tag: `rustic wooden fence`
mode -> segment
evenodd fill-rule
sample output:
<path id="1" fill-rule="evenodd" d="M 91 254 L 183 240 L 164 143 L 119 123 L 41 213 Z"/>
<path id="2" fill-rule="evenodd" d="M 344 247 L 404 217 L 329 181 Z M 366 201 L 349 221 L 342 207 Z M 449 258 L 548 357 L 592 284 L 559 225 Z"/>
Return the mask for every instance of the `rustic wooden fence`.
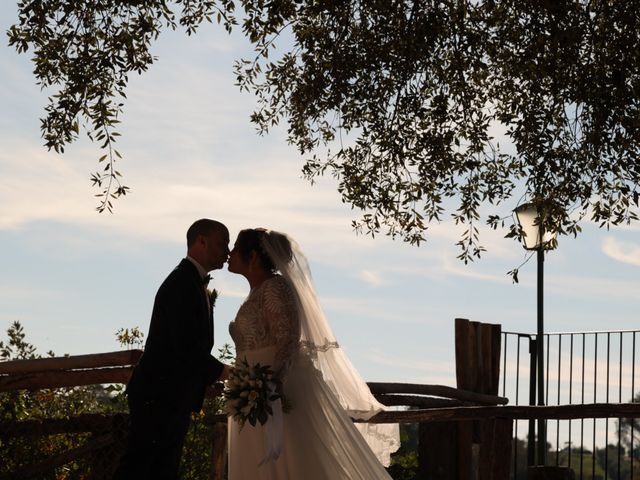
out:
<path id="1" fill-rule="evenodd" d="M 369 383 L 371 390 L 384 405 L 411 408 L 382 412 L 370 419 L 370 423 L 419 423 L 419 477 L 434 480 L 509 480 L 513 419 L 621 418 L 640 417 L 640 404 L 612 404 L 566 405 L 550 407 L 526 406 L 507 406 L 508 400 L 497 395 L 500 372 L 500 327 L 456 318 L 456 367 L 457 387 L 395 383 Z M 67 357 L 0 362 L 0 392 L 23 389 L 31 390 L 113 383 L 126 383 L 142 352 L 137 350 Z M 121 452 L 128 419 L 126 414 L 85 415 L 64 419 L 31 420 L 0 424 L 0 436 L 43 436 L 61 433 L 92 433 L 82 446 L 0 475 L 0 480 L 33 478 L 79 458 L 89 458 L 108 448 L 113 452 Z M 226 417 L 216 412 L 206 412 L 203 421 L 213 429 L 214 437 L 210 478 L 223 480 L 226 457 Z M 209 391 L 208 395 L 219 395 L 219 385 Z"/>

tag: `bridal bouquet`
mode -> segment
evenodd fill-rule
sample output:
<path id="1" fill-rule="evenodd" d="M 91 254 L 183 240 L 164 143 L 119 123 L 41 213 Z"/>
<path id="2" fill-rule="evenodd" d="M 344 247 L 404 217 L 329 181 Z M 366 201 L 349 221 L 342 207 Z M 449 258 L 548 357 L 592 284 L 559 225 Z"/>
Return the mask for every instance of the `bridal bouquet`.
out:
<path id="1" fill-rule="evenodd" d="M 263 426 L 269 418 L 274 413 L 271 403 L 281 398 L 276 392 L 276 384 L 273 371 L 269 365 L 261 365 L 257 363 L 250 366 L 246 360 L 241 360 L 236 363 L 233 371 L 226 382 L 223 394 L 225 401 L 225 409 L 226 413 L 240 423 L 241 427 L 248 421 L 254 427 L 258 421 Z"/>

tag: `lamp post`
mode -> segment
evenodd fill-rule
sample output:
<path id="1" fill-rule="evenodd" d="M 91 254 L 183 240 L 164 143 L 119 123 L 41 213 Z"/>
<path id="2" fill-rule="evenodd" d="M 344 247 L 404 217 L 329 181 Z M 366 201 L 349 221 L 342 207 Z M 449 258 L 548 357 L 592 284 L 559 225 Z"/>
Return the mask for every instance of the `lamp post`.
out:
<path id="1" fill-rule="evenodd" d="M 537 405 L 541 406 L 545 405 L 544 388 L 544 318 L 543 299 L 544 250 L 555 248 L 556 231 L 545 231 L 543 222 L 545 211 L 541 203 L 526 203 L 517 207 L 515 211 L 518 222 L 524 234 L 524 248 L 528 250 L 535 250 L 537 254 L 537 323 L 536 346 L 537 368 Z M 546 458 L 546 425 L 544 419 L 538 419 L 538 465 L 545 465 Z"/>

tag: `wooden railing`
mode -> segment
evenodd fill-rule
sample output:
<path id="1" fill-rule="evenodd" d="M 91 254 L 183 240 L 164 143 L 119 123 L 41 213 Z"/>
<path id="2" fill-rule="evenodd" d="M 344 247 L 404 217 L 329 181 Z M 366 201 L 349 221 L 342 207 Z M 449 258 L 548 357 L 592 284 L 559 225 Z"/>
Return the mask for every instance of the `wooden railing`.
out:
<path id="1" fill-rule="evenodd" d="M 24 389 L 29 390 L 48 389 L 110 383 L 127 383 L 134 366 L 142 354 L 141 349 L 86 355 L 0 362 L 0 392 Z M 63 433 L 92 433 L 92 439 L 82 446 L 51 458 L 44 459 L 36 465 L 30 465 L 3 478 L 29 478 L 105 447 L 111 442 L 123 442 L 121 437 L 112 433 L 122 429 L 128 420 L 127 414 L 98 415 L 92 414 L 65 419 L 43 419 L 0 424 L 0 435 L 10 433 L 14 436 L 39 436 Z M 392 423 L 407 422 L 411 423 L 439 409 L 463 408 L 480 405 L 502 405 L 508 403 L 506 398 L 472 392 L 441 385 L 422 385 L 402 383 L 369 383 L 371 390 L 383 404 L 391 406 L 407 406 L 418 409 L 407 412 L 397 411 L 380 413 L 369 421 L 377 423 Z M 203 422 L 213 428 L 219 440 L 214 442 L 212 478 L 222 478 L 226 454 L 226 416 L 215 412 L 205 412 Z M 206 393 L 212 397 L 220 394 L 221 384 L 217 384 Z"/>
<path id="2" fill-rule="evenodd" d="M 142 350 L 129 350 L 85 355 L 0 362 L 0 393 L 18 390 L 30 390 L 51 389 L 113 383 L 127 384 L 134 367 L 142 354 Z M 38 437 L 59 434 L 70 434 L 91 433 L 90 439 L 77 448 L 43 459 L 36 464 L 26 466 L 14 472 L 0 474 L 0 480 L 10 479 L 15 480 L 35 478 L 69 462 L 90 456 L 95 453 L 119 445 L 121 450 L 129 414 L 118 413 L 116 414 L 85 414 L 63 419 L 37 419 L 14 422 L 0 422 L 0 438 L 8 436 Z M 204 417 L 205 424 L 210 424 L 214 431 L 214 445 L 212 455 L 211 478 L 222 478 L 226 448 L 226 425 L 224 416 L 214 414 Z M 223 385 L 218 384 L 208 389 L 207 396 L 219 396 Z"/>
<path id="3" fill-rule="evenodd" d="M 95 354 L 50 358 L 19 360 L 0 362 L 0 391 L 5 391 L 23 389 L 30 390 L 79 386 L 95 384 L 120 383 L 127 383 L 133 369 L 142 354 L 142 350 L 130 350 Z"/>
<path id="4" fill-rule="evenodd" d="M 369 383 L 372 392 L 384 405 L 412 407 L 411 409 L 384 411 L 369 419 L 369 423 L 418 423 L 422 425 L 436 425 L 442 422 L 456 422 L 457 426 L 469 425 L 467 421 L 481 421 L 480 442 L 487 442 L 484 455 L 491 460 L 491 465 L 480 471 L 479 480 L 503 480 L 508 478 L 510 462 L 508 452 L 512 434 L 512 421 L 516 419 L 640 418 L 640 403 L 545 406 L 509 406 L 506 398 L 481 392 L 439 385 L 425 385 L 402 383 Z M 126 383 L 143 351 L 137 350 L 124 351 L 66 357 L 0 362 L 0 392 L 23 389 L 32 390 L 112 383 Z M 42 419 L 0 424 L 0 435 L 33 436 L 88 432 L 94 433 L 90 440 L 80 447 L 0 477 L 13 479 L 30 478 L 103 448 L 111 442 L 122 442 L 122 438 L 112 434 L 129 421 L 126 414 L 107 415 L 82 415 L 67 419 Z M 211 478 L 222 478 L 226 455 L 226 416 L 214 412 L 205 412 L 203 422 L 214 428 L 215 436 Z M 468 336 L 478 345 L 487 345 L 486 341 L 479 338 L 482 330 L 494 337 L 496 332 L 483 326 L 474 334 Z M 466 377 L 465 382 L 473 388 L 482 383 L 479 376 L 470 371 L 460 370 Z M 460 343 L 465 350 L 464 358 L 472 366 L 475 359 L 469 344 Z M 492 348 L 483 362 L 497 367 Z M 219 396 L 221 385 L 208 390 L 208 395 Z M 459 436 L 464 436 L 465 428 L 456 427 Z M 432 455 L 435 445 L 427 440 Z M 456 337 L 461 326 L 456 323 Z M 452 429 L 445 426 L 449 434 Z"/>

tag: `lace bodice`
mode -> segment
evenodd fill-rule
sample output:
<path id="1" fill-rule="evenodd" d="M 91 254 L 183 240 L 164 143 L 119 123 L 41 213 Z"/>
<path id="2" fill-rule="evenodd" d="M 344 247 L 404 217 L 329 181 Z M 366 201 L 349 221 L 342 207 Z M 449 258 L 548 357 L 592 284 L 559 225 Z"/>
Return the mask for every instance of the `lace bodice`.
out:
<path id="1" fill-rule="evenodd" d="M 287 281 L 279 275 L 264 281 L 261 285 L 251 292 L 238 311 L 235 320 L 230 323 L 229 327 L 230 335 L 234 341 L 237 352 L 259 349 L 275 345 L 275 358 L 273 368 L 286 370 L 292 355 L 298 350 L 300 339 L 300 323 L 296 309 L 293 291 Z"/>

